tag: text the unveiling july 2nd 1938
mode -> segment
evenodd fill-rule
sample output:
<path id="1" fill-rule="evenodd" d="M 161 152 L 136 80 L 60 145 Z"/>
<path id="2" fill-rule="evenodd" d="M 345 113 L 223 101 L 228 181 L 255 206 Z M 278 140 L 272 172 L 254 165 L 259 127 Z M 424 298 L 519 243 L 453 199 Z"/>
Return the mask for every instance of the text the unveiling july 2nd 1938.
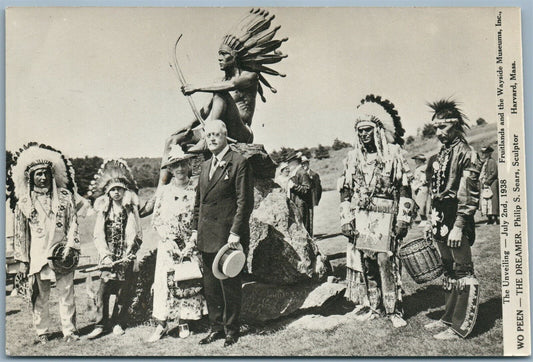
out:
<path id="1" fill-rule="evenodd" d="M 502 299 L 504 330 L 504 347 L 506 355 L 528 355 L 530 350 L 529 325 L 529 312 L 528 265 L 526 213 L 525 173 L 524 151 L 522 147 L 524 143 L 521 75 L 521 48 L 511 41 L 513 33 L 521 31 L 518 22 L 506 16 L 505 12 L 495 9 L 496 54 L 495 59 L 496 109 L 498 124 L 498 150 L 500 205 L 501 226 L 500 226 L 502 282 Z"/>

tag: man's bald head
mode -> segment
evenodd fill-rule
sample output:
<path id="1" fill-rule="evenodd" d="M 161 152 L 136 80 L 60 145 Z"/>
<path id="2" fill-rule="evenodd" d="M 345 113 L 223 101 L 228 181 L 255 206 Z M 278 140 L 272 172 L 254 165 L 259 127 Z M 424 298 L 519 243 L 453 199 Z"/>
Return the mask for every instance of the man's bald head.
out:
<path id="1" fill-rule="evenodd" d="M 210 132 L 219 132 L 223 133 L 227 136 L 227 129 L 226 124 L 222 121 L 217 119 L 215 120 L 210 120 L 205 122 L 204 131 L 205 129 L 206 134 Z"/>

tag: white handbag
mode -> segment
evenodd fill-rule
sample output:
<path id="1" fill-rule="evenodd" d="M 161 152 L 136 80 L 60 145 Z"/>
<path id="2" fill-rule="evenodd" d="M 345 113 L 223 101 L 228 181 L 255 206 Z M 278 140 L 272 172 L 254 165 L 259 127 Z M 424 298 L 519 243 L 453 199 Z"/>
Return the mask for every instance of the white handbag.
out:
<path id="1" fill-rule="evenodd" d="M 183 260 L 183 257 L 179 263 L 173 265 L 174 275 L 174 281 L 184 281 L 196 279 L 202 279 L 202 273 L 198 262 L 196 258 L 191 258 L 188 260 Z"/>

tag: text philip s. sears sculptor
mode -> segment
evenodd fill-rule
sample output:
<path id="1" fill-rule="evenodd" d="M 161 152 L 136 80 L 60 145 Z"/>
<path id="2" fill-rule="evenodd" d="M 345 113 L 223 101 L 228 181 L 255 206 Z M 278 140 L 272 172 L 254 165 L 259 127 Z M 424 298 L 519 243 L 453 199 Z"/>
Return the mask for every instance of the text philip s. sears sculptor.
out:
<path id="1" fill-rule="evenodd" d="M 526 210 L 523 205 L 526 200 L 524 184 L 525 169 L 523 144 L 524 140 L 523 134 L 516 130 L 523 129 L 522 107 L 520 103 L 522 98 L 521 75 L 521 53 L 519 44 L 513 44 L 512 33 L 520 29 L 510 19 L 506 22 L 506 11 L 497 11 L 495 24 L 496 34 L 495 80 L 496 84 L 496 113 L 498 121 L 498 148 L 500 207 L 501 224 L 500 228 L 502 283 L 502 300 L 504 328 L 504 355 L 526 355 L 530 353 L 529 336 L 529 292 L 527 242 Z"/>

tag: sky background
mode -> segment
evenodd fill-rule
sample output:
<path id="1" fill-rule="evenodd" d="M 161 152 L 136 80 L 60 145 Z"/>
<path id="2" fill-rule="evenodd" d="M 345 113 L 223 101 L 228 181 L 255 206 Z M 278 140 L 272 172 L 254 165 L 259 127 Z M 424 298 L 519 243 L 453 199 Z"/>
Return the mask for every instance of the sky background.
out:
<path id="1" fill-rule="evenodd" d="M 161 155 L 164 138 L 194 117 L 169 64 L 170 52 L 178 35 L 183 33 L 178 55 L 187 82 L 202 84 L 219 78 L 224 74 L 218 69 L 217 53 L 222 35 L 245 14 L 248 8 L 24 8 L 6 10 L 6 149 L 13 150 L 32 140 L 49 144 L 63 151 L 70 157 L 90 156 L 111 157 L 157 157 Z M 431 117 L 427 103 L 442 98 L 452 97 L 461 102 L 464 111 L 473 124 L 479 116 L 492 123 L 495 112 L 495 10 L 488 8 L 394 8 L 268 8 L 276 17 L 272 25 L 282 25 L 277 36 L 290 38 L 280 49 L 290 56 L 272 67 L 287 74 L 286 78 L 266 76 L 278 94 L 265 90 L 266 104 L 258 98 L 252 126 L 256 143 L 264 144 L 269 152 L 284 146 L 296 148 L 321 144 L 330 145 L 335 138 L 350 142 L 353 137 L 354 110 L 361 98 L 370 93 L 381 95 L 395 104 L 407 133 L 414 135 Z M 208 100 L 209 95 L 197 93 L 193 97 L 199 107 Z"/>

